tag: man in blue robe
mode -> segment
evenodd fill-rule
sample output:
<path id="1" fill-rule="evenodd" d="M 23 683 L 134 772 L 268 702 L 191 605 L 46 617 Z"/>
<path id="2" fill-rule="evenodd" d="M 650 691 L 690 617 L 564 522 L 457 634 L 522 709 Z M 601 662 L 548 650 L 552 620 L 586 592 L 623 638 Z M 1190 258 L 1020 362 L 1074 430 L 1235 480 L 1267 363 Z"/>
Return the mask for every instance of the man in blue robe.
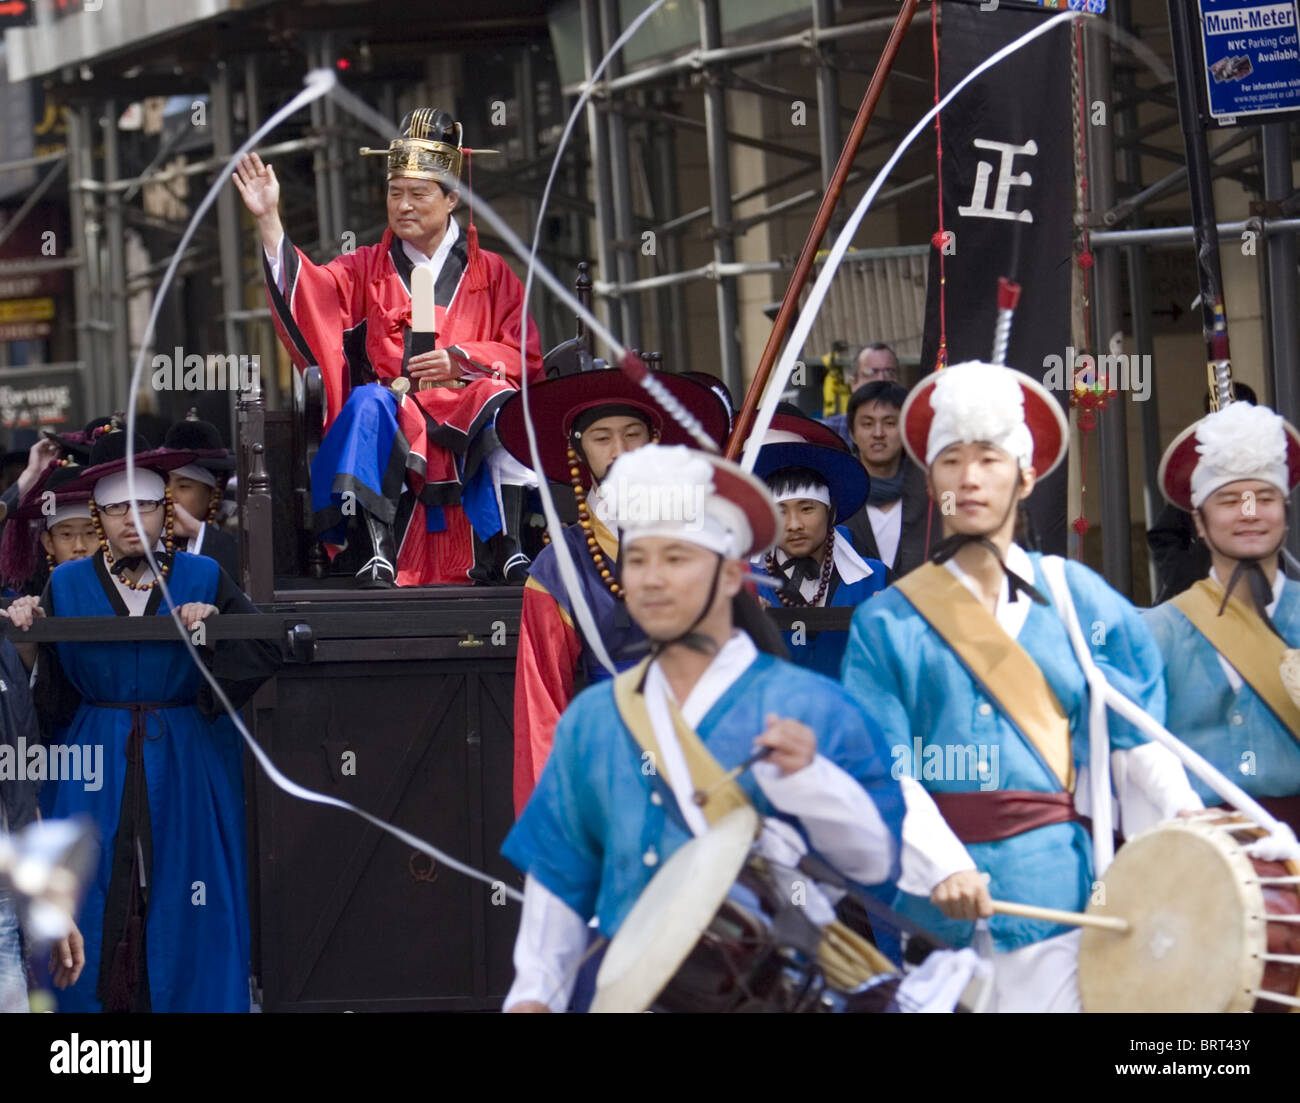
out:
<path id="1" fill-rule="evenodd" d="M 1300 711 L 1294 675 L 1287 679 L 1288 650 L 1300 648 L 1300 582 L 1288 577 L 1279 558 L 1287 537 L 1287 499 L 1300 480 L 1300 434 L 1271 409 L 1235 400 L 1181 433 L 1166 452 L 1160 469 L 1162 491 L 1171 504 L 1190 513 L 1211 560 L 1210 576 L 1149 612 L 1145 619 L 1164 657 L 1169 729 L 1279 818 L 1300 832 Z M 1219 798 L 1198 778 L 1192 782 L 1203 799 L 1217 803 Z"/>
<path id="2" fill-rule="evenodd" d="M 990 918 L 997 1008 L 1030 1011 L 1078 1011 L 1077 930 L 1041 920 L 992 913 L 992 899 L 1082 911 L 1094 887 L 1091 838 L 1075 810 L 1076 778 L 1088 758 L 1089 690 L 1057 610 L 1048 600 L 1044 558 L 1013 543 L 1018 508 L 1037 480 L 1060 463 L 1068 446 L 1067 425 L 1054 398 L 1028 377 L 1003 367 L 969 362 L 936 372 L 915 388 L 902 413 L 908 454 L 927 470 L 932 496 L 941 508 L 945 537 L 931 561 L 855 612 L 843 672 L 844 686 L 873 712 L 892 739 L 893 773 L 903 781 L 908 808 L 896 909 L 955 946 L 971 941 L 973 920 Z M 1110 682 L 1159 722 L 1165 716 L 1159 652 L 1135 609 L 1086 567 L 1068 561 L 1063 575 L 1082 623 L 1091 631 L 1091 654 Z M 1200 805 L 1176 759 L 1118 717 L 1110 716 L 1109 746 L 1124 759 L 1126 778 L 1165 818 Z"/>
<path id="3" fill-rule="evenodd" d="M 780 524 L 774 503 L 760 482 L 730 463 L 682 447 L 647 446 L 619 458 L 607 480 L 611 511 L 623 529 L 622 581 L 629 611 L 653 643 L 652 655 L 633 669 L 582 692 L 560 719 L 553 750 L 536 790 L 502 850 L 527 876 L 524 908 L 515 952 L 516 980 L 506 1000 L 507 1011 L 563 1010 L 587 945 L 588 919 L 595 918 L 601 935 L 612 937 L 661 864 L 686 840 L 709 830 L 713 798 L 697 804 L 694 766 L 701 754 L 723 770 L 740 765 L 758 748 L 768 750 L 768 759 L 741 773 L 731 799 L 751 803 L 788 842 L 815 851 L 853 881 L 875 884 L 896 872 L 903 805 L 898 785 L 888 775 L 883 734 L 836 683 L 760 652 L 756 639 L 775 647 L 775 633 L 743 590 L 745 559 L 775 542 Z"/>
<path id="4" fill-rule="evenodd" d="M 853 608 L 886 586 L 887 569 L 881 561 L 860 556 L 845 522 L 860 511 L 869 493 L 869 476 L 831 429 L 810 419 L 786 414 L 776 414 L 755 463 L 755 473 L 764 479 L 775 498 L 783 520 L 781 541 L 770 552 L 754 560 L 754 567 L 775 584 L 760 591 L 765 600 L 789 607 Z M 848 636 L 843 630 L 813 630 L 805 626 L 782 633 L 793 662 L 838 680 Z"/>
<path id="5" fill-rule="evenodd" d="M 58 998 L 61 1011 L 248 1011 L 250 944 L 241 739 L 180 641 L 70 642 L 40 647 L 35 697 L 47 730 L 61 731 L 61 741 L 75 748 L 102 748 L 102 771 L 95 780 L 59 780 L 50 811 L 55 818 L 88 815 L 99 827 L 100 859 L 76 920 L 85 938 L 85 971 Z M 213 559 L 170 550 L 175 530 L 164 472 L 191 461 L 192 454 L 160 451 L 137 455 L 134 494 L 144 531 L 132 521 L 122 432 L 99 441 L 80 484 L 89 490 L 101 544 L 96 555 L 57 566 L 37 610 L 25 608 L 10 618 L 21 629 L 35 616 L 167 616 L 161 590 L 143 552 L 153 547 L 185 629 L 193 634 L 210 615 L 256 610 Z M 245 703 L 279 663 L 274 649 L 260 642 L 222 641 L 198 646 L 204 660 L 236 707 Z"/>

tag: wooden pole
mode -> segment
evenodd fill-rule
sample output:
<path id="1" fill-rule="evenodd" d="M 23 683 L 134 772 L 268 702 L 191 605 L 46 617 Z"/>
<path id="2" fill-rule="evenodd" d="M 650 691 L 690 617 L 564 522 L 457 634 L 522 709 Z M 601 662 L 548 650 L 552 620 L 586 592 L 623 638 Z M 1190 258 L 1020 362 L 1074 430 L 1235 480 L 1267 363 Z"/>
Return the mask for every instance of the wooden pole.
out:
<path id="1" fill-rule="evenodd" d="M 811 272 L 816 254 L 868 126 L 873 115 L 902 41 L 918 7 L 919 0 L 905 0 L 878 62 L 794 270 L 754 376 L 748 388 L 725 452 L 726 458 L 734 460 L 738 457 L 752 428 L 758 405 L 787 333 L 798 308 L 798 300 Z"/>

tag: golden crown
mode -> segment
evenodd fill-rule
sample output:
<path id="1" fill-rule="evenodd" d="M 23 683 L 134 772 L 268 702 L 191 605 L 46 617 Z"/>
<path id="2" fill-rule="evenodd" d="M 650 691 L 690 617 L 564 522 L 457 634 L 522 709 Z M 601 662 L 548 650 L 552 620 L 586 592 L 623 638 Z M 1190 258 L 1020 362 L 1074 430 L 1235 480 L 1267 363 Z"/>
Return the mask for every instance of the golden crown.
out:
<path id="1" fill-rule="evenodd" d="M 387 149 L 361 148 L 361 155 L 386 155 L 388 159 L 387 178 L 408 177 L 453 183 L 460 179 L 464 154 L 496 153 L 492 150 L 464 150 L 463 145 L 463 132 L 461 124 L 452 120 L 447 114 L 435 108 L 419 108 L 408 115 L 401 135 L 393 140 Z M 450 143 L 453 129 L 455 145 Z"/>

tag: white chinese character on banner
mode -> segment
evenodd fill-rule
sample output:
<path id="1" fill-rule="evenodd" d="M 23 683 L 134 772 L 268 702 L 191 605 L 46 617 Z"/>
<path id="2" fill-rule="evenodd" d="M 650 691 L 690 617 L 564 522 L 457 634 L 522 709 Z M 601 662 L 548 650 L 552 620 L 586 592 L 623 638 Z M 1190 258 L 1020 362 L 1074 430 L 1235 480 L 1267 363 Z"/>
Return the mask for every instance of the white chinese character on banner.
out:
<path id="1" fill-rule="evenodd" d="M 1015 156 L 1034 156 L 1039 151 L 1036 142 L 1031 138 L 1024 146 L 975 138 L 973 142 L 975 147 L 999 152 L 998 176 L 992 207 L 988 206 L 989 181 L 993 171 L 993 163 L 981 160 L 978 164 L 970 205 L 958 208 L 958 213 L 963 216 L 1033 222 L 1032 212 L 1025 210 L 1017 212 L 1009 210 L 1008 203 L 1011 186 L 1029 187 L 1034 181 L 1029 171 L 1013 174 Z"/>

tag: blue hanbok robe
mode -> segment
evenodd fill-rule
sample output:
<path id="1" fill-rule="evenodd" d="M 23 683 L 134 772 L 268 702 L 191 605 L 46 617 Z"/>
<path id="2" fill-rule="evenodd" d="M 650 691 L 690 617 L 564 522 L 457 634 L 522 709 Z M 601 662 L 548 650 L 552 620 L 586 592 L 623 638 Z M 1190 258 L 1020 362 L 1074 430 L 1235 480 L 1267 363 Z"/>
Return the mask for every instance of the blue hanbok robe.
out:
<path id="1" fill-rule="evenodd" d="M 1063 787 L 1035 747 L 1017 729 L 944 640 L 898 590 L 892 588 L 859 608 L 853 618 L 843 671 L 843 684 L 880 723 L 890 738 L 895 776 L 911 775 L 934 793 L 972 792 L 992 788 L 1060 793 Z M 989 892 L 997 899 L 1076 911 L 1086 908 L 1093 880 L 1091 834 L 1079 823 L 1061 821 L 999 841 L 966 844 L 979 871 L 990 873 Z M 1165 717 L 1165 696 L 1159 651 L 1136 609 L 1085 566 L 1067 560 L 1065 576 L 1096 662 L 1114 686 L 1161 723 Z M 1089 691 L 1056 608 L 1033 603 L 1017 640 L 1038 665 L 1068 717 L 1075 770 L 1087 764 Z M 974 924 L 946 918 L 928 899 L 898 891 L 893 907 L 954 946 L 968 944 Z M 1072 929 L 1039 920 L 997 914 L 989 921 L 996 949 L 1005 953 Z M 937 771 L 955 776 L 928 777 L 926 749 L 957 766 L 983 754 L 994 777 L 955 777 L 975 772 L 965 768 Z M 1130 749 L 1147 741 L 1137 730 L 1112 712 L 1108 716 L 1111 749 Z M 1038 555 L 1030 552 L 1036 589 L 1051 598 Z"/>
<path id="2" fill-rule="evenodd" d="M 518 868 L 533 877 L 584 919 L 596 917 L 601 934 L 612 937 L 663 861 L 691 837 L 670 788 L 658 772 L 643 770 L 643 752 L 623 723 L 615 703 L 613 682 L 607 680 L 580 693 L 559 721 L 552 753 L 529 803 L 504 844 L 502 853 Z M 872 798 L 897 847 L 901 839 L 903 800 L 899 785 L 889 774 L 885 739 L 878 726 L 835 682 L 761 652 L 751 665 L 725 691 L 695 730 L 724 770 L 736 766 L 752 753 L 754 738 L 764 730 L 766 713 L 774 713 L 806 723 L 817 735 L 818 752 L 853 776 Z M 778 815 L 748 771 L 737 780 L 761 815 Z"/>
<path id="3" fill-rule="evenodd" d="M 51 812 L 54 817 L 89 815 L 97 825 L 101 854 L 76 920 L 85 940 L 86 965 L 77 983 L 57 994 L 60 1011 L 100 1011 L 100 961 L 113 950 L 104 948 L 106 925 L 121 927 L 126 907 L 122 880 L 130 881 L 117 843 L 129 777 L 128 746 L 136 717 L 144 723 L 143 754 L 148 819 L 141 834 L 148 885 L 143 938 L 148 1010 L 157 1011 L 249 1011 L 249 922 L 241 736 L 219 708 L 182 642 L 151 642 L 73 642 L 41 647 L 37 688 L 38 707 L 54 724 L 67 720 L 61 740 L 75 747 L 102 746 L 102 772 L 94 789 L 82 781 L 60 780 L 53 788 Z M 124 616 L 128 613 L 100 554 L 57 567 L 44 599 L 48 616 Z M 213 559 L 177 552 L 168 581 L 175 603 L 213 603 L 222 612 L 256 612 Z M 245 702 L 279 662 L 274 650 L 261 642 L 223 641 L 202 651 L 236 707 Z M 144 615 L 164 615 L 160 589 L 154 588 Z"/>
<path id="4" fill-rule="evenodd" d="M 861 556 L 854 548 L 851 534 L 845 525 L 836 526 L 837 539 L 835 545 L 837 564 L 832 570 L 827 595 L 822 606 L 826 608 L 854 608 L 870 597 L 886 588 L 888 569 L 882 561 Z M 792 662 L 838 681 L 849 634 L 844 630 L 805 631 L 785 630 L 782 637 Z M 846 550 L 870 573 L 847 583 L 841 575 L 838 562 Z M 758 593 L 770 603 L 775 604 L 776 600 L 773 589 L 760 583 Z M 767 572 L 761 558 L 753 563 L 755 573 L 767 577 Z"/>
<path id="5" fill-rule="evenodd" d="M 1300 732 L 1291 732 L 1246 681 L 1234 691 L 1219 661 L 1217 650 L 1173 604 L 1167 602 L 1145 613 L 1144 619 L 1163 655 L 1168 703 L 1168 728 L 1254 798 L 1290 797 L 1300 793 Z M 1300 583 L 1287 579 L 1271 619 L 1290 647 L 1300 647 Z M 1189 770 L 1192 785 L 1207 804 L 1218 804 L 1222 799 Z"/>

